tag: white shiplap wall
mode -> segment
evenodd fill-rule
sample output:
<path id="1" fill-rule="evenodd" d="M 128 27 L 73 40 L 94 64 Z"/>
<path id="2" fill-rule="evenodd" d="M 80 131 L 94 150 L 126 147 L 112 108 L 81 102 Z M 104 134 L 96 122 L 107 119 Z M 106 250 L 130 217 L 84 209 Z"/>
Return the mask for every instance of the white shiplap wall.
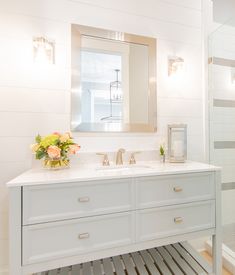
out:
<path id="1" fill-rule="evenodd" d="M 158 132 L 154 134 L 116 134 L 76 135 L 83 151 L 113 151 L 121 146 L 130 150 L 143 150 L 156 149 L 160 140 L 166 136 L 166 124 L 171 123 L 187 123 L 189 128 L 188 144 L 189 158 L 196 160 L 204 160 L 203 106 L 202 85 L 202 67 L 201 0 L 147 0 L 143 1 L 133 0 L 70 0 L 9 0 L 0 2 L 0 142 L 1 146 L 0 163 L 0 271 L 7 270 L 8 261 L 7 206 L 7 191 L 4 183 L 31 166 L 31 154 L 29 150 L 29 145 L 37 133 L 46 134 L 52 131 L 69 131 L 70 104 L 70 23 L 76 23 L 155 37 L 158 39 L 157 58 L 158 104 Z M 42 67 L 34 65 L 32 61 L 32 37 L 39 35 L 46 36 L 56 41 L 56 65 Z M 185 58 L 185 76 L 180 82 L 170 80 L 167 75 L 167 55 L 177 55 Z"/>

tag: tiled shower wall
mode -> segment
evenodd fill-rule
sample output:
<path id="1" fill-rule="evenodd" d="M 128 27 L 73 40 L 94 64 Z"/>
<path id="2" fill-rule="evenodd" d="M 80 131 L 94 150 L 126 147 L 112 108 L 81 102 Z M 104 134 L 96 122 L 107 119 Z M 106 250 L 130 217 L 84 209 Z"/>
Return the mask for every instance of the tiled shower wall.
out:
<path id="1" fill-rule="evenodd" d="M 235 83 L 232 83 L 232 77 L 235 72 L 235 29 L 234 24 L 235 20 L 231 20 L 230 25 L 226 25 L 222 26 L 211 35 L 210 40 L 210 55 L 215 57 L 214 64 L 209 65 L 210 81 L 209 79 L 210 111 L 210 162 L 214 164 L 222 167 L 222 182 L 227 190 L 222 192 L 222 216 L 224 224 L 235 223 L 235 215 L 234 217 L 235 206 L 234 202 L 235 196 L 235 117 Z"/>
<path id="2" fill-rule="evenodd" d="M 201 27 L 202 13 L 200 0 L 148 0 L 144 1 L 128 0 L 92 0 L 10 0 L 6 1 L 0 0 L 0 142 L 1 146 L 0 161 L 0 274 L 7 274 L 8 258 L 8 228 L 7 223 L 8 209 L 7 205 L 8 197 L 5 183 L 9 180 L 30 167 L 32 158 L 29 148 L 34 136 L 38 133 L 43 135 L 55 131 L 68 131 L 70 126 L 70 24 L 75 23 L 128 32 L 157 38 L 157 94 L 158 132 L 154 134 L 100 134 L 92 135 L 80 134 L 75 135 L 82 147 L 82 151 L 115 151 L 119 147 L 123 147 L 129 150 L 150 150 L 158 148 L 159 141 L 166 138 L 166 124 L 171 123 L 188 123 L 188 148 L 189 158 L 193 160 L 204 160 L 204 136 L 202 62 L 202 31 Z M 32 63 L 32 37 L 41 35 L 56 40 L 55 57 L 56 65 L 38 66 Z M 169 79 L 167 73 L 167 55 L 177 55 L 185 59 L 185 71 L 182 79 Z"/>

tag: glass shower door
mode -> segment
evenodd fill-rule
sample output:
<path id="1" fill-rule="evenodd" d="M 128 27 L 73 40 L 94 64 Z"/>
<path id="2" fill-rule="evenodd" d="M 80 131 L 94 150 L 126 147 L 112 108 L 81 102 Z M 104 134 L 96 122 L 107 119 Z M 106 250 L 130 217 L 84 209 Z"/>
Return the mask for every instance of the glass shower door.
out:
<path id="1" fill-rule="evenodd" d="M 222 211 L 223 233 L 223 252 L 224 262 L 229 270 L 235 274 L 234 269 L 235 271 L 235 18 L 220 27 L 209 37 L 209 138 L 210 146 L 209 155 L 210 163 L 222 167 Z"/>

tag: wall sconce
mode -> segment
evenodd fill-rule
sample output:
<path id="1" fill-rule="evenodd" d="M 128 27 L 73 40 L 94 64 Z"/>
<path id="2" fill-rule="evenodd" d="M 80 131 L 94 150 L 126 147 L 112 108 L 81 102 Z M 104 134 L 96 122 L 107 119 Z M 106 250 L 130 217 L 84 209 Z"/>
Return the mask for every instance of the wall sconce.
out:
<path id="1" fill-rule="evenodd" d="M 34 37 L 33 40 L 33 58 L 35 63 L 46 64 L 53 64 L 55 63 L 55 59 L 54 54 L 55 43 L 52 41 L 47 40 L 45 37 Z"/>
<path id="2" fill-rule="evenodd" d="M 231 81 L 232 85 L 235 85 L 235 70 L 233 67 L 231 70 Z"/>
<path id="3" fill-rule="evenodd" d="M 168 76 L 170 76 L 183 71 L 184 67 L 184 59 L 180 57 L 174 56 L 169 56 L 168 59 Z"/>

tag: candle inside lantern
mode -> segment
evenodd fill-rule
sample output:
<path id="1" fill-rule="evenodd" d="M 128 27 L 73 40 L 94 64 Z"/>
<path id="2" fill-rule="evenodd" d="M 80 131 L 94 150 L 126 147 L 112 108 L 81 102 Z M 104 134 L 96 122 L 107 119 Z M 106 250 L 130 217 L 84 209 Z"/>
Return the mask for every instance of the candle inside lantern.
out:
<path id="1" fill-rule="evenodd" d="M 187 125 L 185 124 L 171 124 L 173 125 L 168 125 L 168 143 L 169 161 L 172 162 L 183 162 L 186 160 L 187 154 Z"/>
<path id="2" fill-rule="evenodd" d="M 174 157 L 178 158 L 183 156 L 184 151 L 183 150 L 183 142 L 180 140 L 175 140 L 173 144 L 173 147 Z"/>

